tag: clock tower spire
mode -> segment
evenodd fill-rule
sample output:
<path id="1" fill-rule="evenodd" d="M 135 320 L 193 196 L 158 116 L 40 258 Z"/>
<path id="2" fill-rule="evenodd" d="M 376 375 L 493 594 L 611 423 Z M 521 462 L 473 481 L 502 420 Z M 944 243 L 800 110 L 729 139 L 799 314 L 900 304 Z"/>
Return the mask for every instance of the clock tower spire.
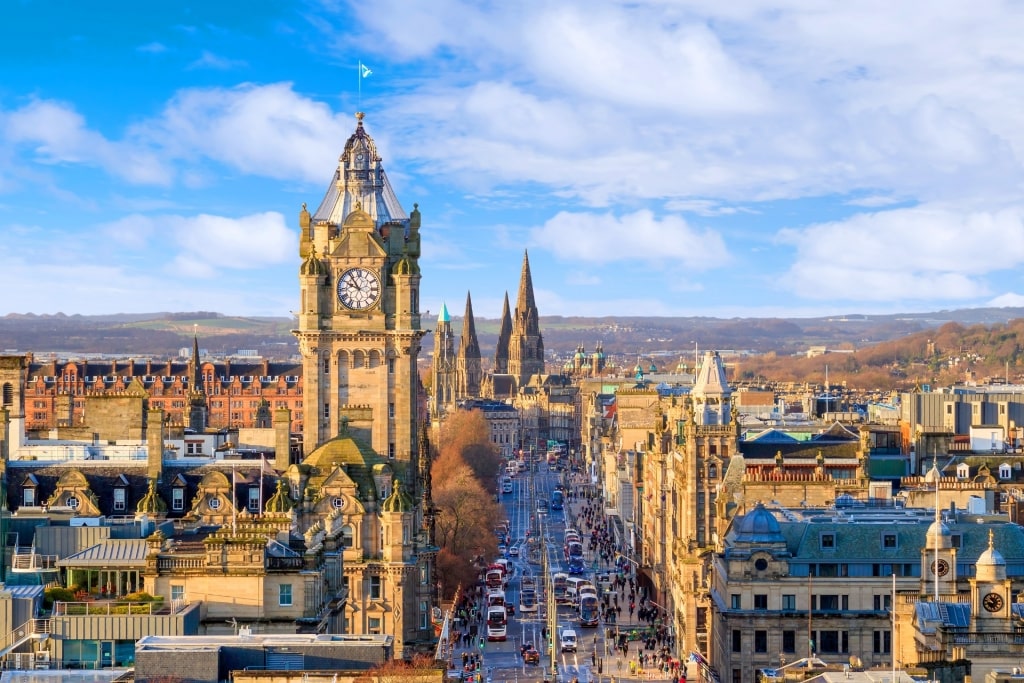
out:
<path id="1" fill-rule="evenodd" d="M 347 140 L 319 207 L 311 214 L 304 205 L 300 214 L 300 254 L 306 256 L 299 275 L 302 306 L 297 336 L 303 361 L 303 448 L 305 455 L 340 434 L 348 434 L 385 458 L 408 464 L 418 455 L 417 362 L 422 335 L 419 310 L 420 213 L 418 208 L 408 215 L 401 206 L 385 172 L 375 143 L 364 127 L 364 114 L 358 113 L 355 131 Z"/>

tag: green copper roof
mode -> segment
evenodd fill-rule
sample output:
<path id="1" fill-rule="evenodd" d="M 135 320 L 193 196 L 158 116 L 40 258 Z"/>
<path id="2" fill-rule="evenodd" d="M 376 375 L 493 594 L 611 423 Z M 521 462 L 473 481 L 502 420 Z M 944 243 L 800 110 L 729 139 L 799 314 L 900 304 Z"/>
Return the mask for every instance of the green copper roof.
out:
<path id="1" fill-rule="evenodd" d="M 446 303 L 442 303 L 442 308 L 440 314 L 439 312 L 438 321 L 440 323 L 446 323 L 450 322 L 450 316 L 447 308 Z"/>

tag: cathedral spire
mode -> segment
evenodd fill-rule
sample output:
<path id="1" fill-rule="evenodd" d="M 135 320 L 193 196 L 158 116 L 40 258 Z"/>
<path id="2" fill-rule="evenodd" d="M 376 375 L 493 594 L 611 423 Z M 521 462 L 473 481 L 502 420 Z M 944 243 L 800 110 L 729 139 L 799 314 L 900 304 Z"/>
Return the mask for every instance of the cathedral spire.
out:
<path id="1" fill-rule="evenodd" d="M 496 347 L 494 365 L 494 372 L 498 374 L 508 373 L 509 346 L 512 328 L 512 324 L 508 293 L 506 290 L 504 297 L 503 308 Z"/>
<path id="2" fill-rule="evenodd" d="M 512 329 L 509 347 L 509 364 L 508 373 L 516 376 L 520 387 L 526 385 L 532 376 L 543 374 L 545 369 L 543 340 L 540 332 L 538 311 L 536 306 L 528 253 L 524 251 L 524 255 L 516 307 L 512 321 Z"/>
<path id="3" fill-rule="evenodd" d="M 463 321 L 463 325 L 456 365 L 456 398 L 477 398 L 480 394 L 480 386 L 482 378 L 482 369 L 480 348 L 475 328 L 475 324 L 470 293 L 467 292 L 466 306 Z"/>

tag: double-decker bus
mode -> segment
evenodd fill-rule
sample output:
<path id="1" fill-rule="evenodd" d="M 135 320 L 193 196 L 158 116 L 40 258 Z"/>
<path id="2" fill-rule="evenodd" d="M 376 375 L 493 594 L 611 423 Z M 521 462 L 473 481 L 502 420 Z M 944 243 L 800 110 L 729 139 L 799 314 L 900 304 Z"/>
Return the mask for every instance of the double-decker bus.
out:
<path id="1" fill-rule="evenodd" d="M 488 641 L 505 641 L 507 638 L 507 614 L 504 605 L 499 606 L 495 605 L 488 608 L 487 613 L 487 637 Z"/>
<path id="2" fill-rule="evenodd" d="M 568 574 L 562 572 L 558 572 L 552 575 L 553 590 L 556 603 L 561 604 L 569 604 L 570 598 L 567 596 Z"/>
<path id="3" fill-rule="evenodd" d="M 579 604 L 579 620 L 580 626 L 590 628 L 599 626 L 599 603 L 596 595 L 591 593 L 586 593 L 581 596 Z"/>
<path id="4" fill-rule="evenodd" d="M 534 613 L 538 612 L 538 607 L 536 591 L 532 588 L 523 588 L 520 592 L 520 606 L 519 608 L 521 613 Z"/>

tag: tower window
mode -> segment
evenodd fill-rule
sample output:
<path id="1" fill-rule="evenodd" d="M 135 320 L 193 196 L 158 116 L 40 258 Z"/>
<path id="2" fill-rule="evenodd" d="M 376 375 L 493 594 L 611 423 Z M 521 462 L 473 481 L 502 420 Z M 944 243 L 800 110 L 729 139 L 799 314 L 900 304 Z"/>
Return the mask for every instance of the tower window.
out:
<path id="1" fill-rule="evenodd" d="M 394 442 L 390 442 L 388 448 L 388 457 L 392 459 L 395 458 L 395 446 Z"/>
<path id="2" fill-rule="evenodd" d="M 393 402 L 388 404 L 388 415 L 390 419 L 394 419 L 395 415 L 395 405 Z"/>
<path id="3" fill-rule="evenodd" d="M 325 374 L 330 372 L 330 359 L 326 357 L 323 360 L 323 371 Z"/>
<path id="4" fill-rule="evenodd" d="M 329 403 L 324 403 L 323 406 L 323 415 L 324 419 L 329 419 L 330 417 L 330 408 Z"/>
<path id="5" fill-rule="evenodd" d="M 388 358 L 387 362 L 388 374 L 394 374 L 395 370 L 395 358 Z"/>

